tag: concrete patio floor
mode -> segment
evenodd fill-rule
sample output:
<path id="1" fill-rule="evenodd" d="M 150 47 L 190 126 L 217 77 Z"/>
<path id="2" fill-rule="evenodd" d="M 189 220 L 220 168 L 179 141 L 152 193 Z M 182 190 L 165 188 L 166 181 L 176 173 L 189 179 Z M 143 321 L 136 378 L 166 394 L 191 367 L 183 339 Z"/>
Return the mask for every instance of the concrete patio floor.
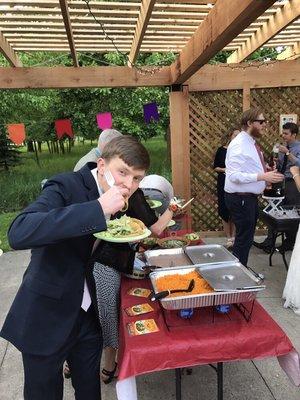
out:
<path id="1" fill-rule="evenodd" d="M 265 360 L 228 363 L 224 365 L 224 400 L 300 400 L 300 388 L 295 387 L 288 379 L 275 358 L 263 359 Z M 296 349 L 300 352 L 300 318 L 291 311 L 283 308 L 281 296 L 286 277 L 286 273 L 281 256 L 277 253 L 273 257 L 273 267 L 268 267 L 268 256 L 260 250 L 252 247 L 249 265 L 265 275 L 267 288 L 259 297 L 260 302 L 285 331 L 293 343 Z M 1 326 L 20 283 L 24 271 L 28 263 L 30 255 L 29 251 L 16 251 L 4 254 L 0 259 L 0 326 Z M 20 353 L 10 344 L 4 340 L 0 338 L 0 400 L 23 400 L 22 390 L 23 380 L 23 373 Z M 182 376 L 182 400 L 217 400 L 215 372 L 208 366 L 193 367 L 193 374 Z M 175 388 L 174 371 L 165 371 L 137 377 L 139 400 L 175 399 Z M 115 384 L 102 385 L 102 400 L 111 400 L 116 399 Z M 65 400 L 73 399 L 73 391 L 70 381 L 65 381 Z M 205 243 L 222 243 L 225 239 L 219 238 L 207 238 Z M 287 254 L 289 260 L 291 252 Z"/>

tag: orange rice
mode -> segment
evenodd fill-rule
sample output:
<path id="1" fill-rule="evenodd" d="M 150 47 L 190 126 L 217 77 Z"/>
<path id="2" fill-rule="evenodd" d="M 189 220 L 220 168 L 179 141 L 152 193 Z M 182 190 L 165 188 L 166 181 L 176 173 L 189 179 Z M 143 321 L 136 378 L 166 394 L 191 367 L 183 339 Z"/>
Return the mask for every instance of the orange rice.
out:
<path id="1" fill-rule="evenodd" d="M 190 292 L 181 292 L 170 294 L 169 297 L 184 296 L 213 292 L 213 290 L 207 282 L 206 280 L 201 277 L 197 271 L 193 271 L 185 274 L 179 274 L 167 275 L 157 278 L 156 283 L 157 288 L 158 292 L 166 290 L 180 289 L 184 289 L 188 288 L 190 282 L 193 278 L 195 282 L 194 289 Z"/>

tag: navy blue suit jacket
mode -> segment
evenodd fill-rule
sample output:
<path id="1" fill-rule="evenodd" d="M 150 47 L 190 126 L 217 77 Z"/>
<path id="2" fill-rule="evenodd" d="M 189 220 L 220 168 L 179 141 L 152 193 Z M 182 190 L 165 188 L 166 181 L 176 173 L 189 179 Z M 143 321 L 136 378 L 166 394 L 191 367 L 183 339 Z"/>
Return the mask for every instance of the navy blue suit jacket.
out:
<path id="1" fill-rule="evenodd" d="M 15 298 L 1 331 L 1 336 L 11 342 L 21 351 L 25 353 L 40 355 L 49 355 L 55 353 L 66 341 L 74 325 L 81 307 L 85 275 L 85 267 L 90 256 L 95 239 L 92 234 L 106 229 L 105 219 L 101 206 L 97 200 L 99 196 L 96 183 L 89 169 L 96 167 L 94 163 L 89 163 L 77 172 L 61 174 L 47 181 L 39 198 L 25 209 L 13 222 L 9 230 L 8 236 L 11 247 L 19 250 L 32 248 L 30 263 L 24 275 L 22 283 Z"/>

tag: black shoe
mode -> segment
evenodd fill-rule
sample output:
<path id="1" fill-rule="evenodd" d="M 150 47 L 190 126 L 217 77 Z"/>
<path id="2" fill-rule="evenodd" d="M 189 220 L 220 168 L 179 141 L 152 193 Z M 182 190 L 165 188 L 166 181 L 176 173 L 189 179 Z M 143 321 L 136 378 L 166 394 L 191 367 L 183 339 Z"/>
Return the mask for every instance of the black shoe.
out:
<path id="1" fill-rule="evenodd" d="M 263 249 L 267 247 L 268 248 L 272 248 L 272 244 L 269 240 L 265 239 L 264 241 L 260 243 L 253 240 L 253 246 L 257 247 L 259 249 Z"/>
<path id="2" fill-rule="evenodd" d="M 253 241 L 253 245 L 258 248 L 269 254 L 270 254 L 272 249 L 272 245 L 269 243 L 270 242 L 265 240 L 264 242 L 260 243 Z"/>

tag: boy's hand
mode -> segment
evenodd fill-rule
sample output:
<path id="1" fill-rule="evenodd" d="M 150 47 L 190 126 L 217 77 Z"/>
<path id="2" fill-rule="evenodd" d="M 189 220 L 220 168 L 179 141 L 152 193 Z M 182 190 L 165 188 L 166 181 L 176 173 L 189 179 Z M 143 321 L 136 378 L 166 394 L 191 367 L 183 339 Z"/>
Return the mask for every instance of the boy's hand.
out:
<path id="1" fill-rule="evenodd" d="M 110 214 L 114 214 L 122 209 L 125 205 L 125 198 L 129 198 L 129 190 L 125 188 L 122 188 L 117 186 L 113 186 L 103 194 L 98 200 L 102 208 L 104 214 L 106 215 Z"/>

